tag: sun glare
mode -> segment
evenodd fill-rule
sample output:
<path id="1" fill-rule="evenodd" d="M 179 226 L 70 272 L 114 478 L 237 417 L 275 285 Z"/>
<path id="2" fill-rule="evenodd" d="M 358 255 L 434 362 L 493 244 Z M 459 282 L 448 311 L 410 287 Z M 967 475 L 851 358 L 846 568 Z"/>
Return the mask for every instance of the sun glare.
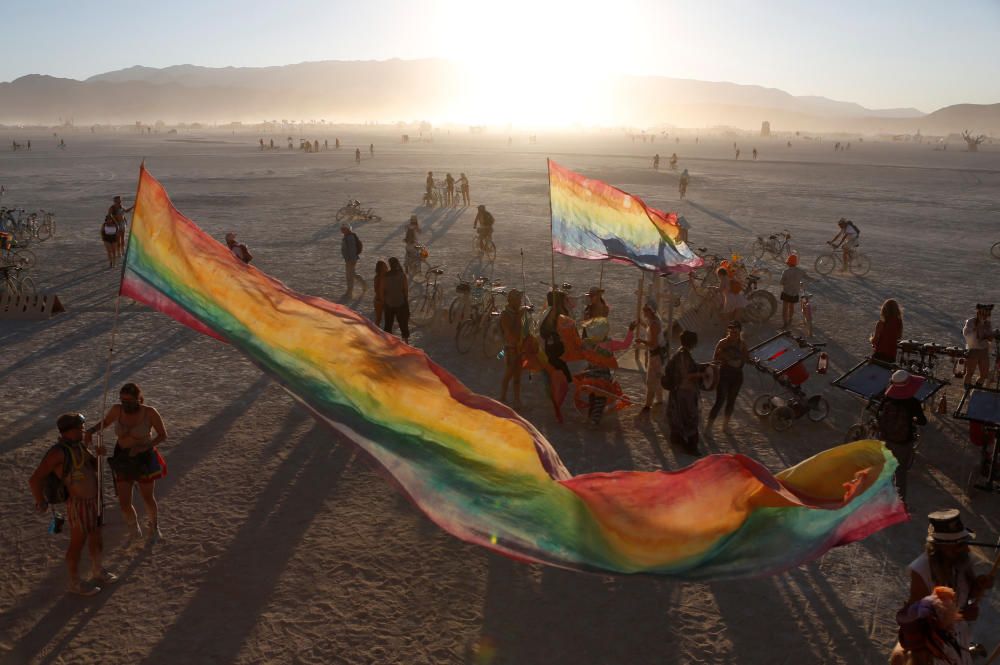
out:
<path id="1" fill-rule="evenodd" d="M 611 18 L 606 5 L 590 2 L 512 0 L 505 3 L 470 4 L 467 13 L 458 14 L 451 12 L 443 16 L 447 34 L 457 35 L 453 57 L 467 67 L 469 84 L 462 99 L 456 103 L 448 120 L 481 124 L 510 124 L 518 126 L 566 126 L 578 123 L 592 124 L 606 122 L 611 118 L 611 104 L 602 93 L 609 73 L 628 71 L 630 50 L 621 48 L 620 27 L 607 24 Z"/>

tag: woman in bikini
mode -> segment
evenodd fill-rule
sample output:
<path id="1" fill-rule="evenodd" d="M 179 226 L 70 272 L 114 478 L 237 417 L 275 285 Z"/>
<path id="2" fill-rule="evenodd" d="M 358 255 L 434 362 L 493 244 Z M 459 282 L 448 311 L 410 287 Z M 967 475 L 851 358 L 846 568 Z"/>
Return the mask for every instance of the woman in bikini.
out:
<path id="1" fill-rule="evenodd" d="M 155 447 L 166 439 L 167 435 L 161 416 L 155 408 L 145 405 L 141 389 L 135 383 L 127 383 L 120 389 L 120 404 L 113 405 L 99 424 L 88 430 L 88 436 L 111 425 L 115 426 L 116 442 L 113 457 L 107 461 L 114 472 L 117 493 L 123 517 L 130 529 L 130 542 L 137 542 L 142 535 L 132 501 L 133 487 L 137 483 L 146 511 L 148 536 L 152 541 L 159 538 L 157 503 L 154 494 L 155 481 L 165 476 L 167 471 L 166 463 Z"/>

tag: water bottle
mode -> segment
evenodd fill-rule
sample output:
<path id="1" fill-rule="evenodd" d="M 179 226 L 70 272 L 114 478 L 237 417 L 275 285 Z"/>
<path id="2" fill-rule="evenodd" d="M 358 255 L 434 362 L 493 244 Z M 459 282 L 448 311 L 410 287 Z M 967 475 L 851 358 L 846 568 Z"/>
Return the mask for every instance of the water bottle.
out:
<path id="1" fill-rule="evenodd" d="M 497 359 L 499 360 L 503 360 L 505 356 L 505 350 L 501 349 L 497 355 Z"/>
<path id="2" fill-rule="evenodd" d="M 818 357 L 817 366 L 817 370 L 816 370 L 818 374 L 823 374 L 827 373 L 828 367 L 828 354 L 825 352 L 820 352 Z"/>

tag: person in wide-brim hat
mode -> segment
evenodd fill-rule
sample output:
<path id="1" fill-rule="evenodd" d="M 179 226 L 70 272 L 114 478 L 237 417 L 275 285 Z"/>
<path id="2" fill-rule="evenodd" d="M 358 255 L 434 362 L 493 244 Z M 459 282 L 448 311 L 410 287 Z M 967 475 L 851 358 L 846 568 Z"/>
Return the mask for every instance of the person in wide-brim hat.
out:
<path id="1" fill-rule="evenodd" d="M 924 377 L 912 375 L 904 370 L 897 370 L 892 374 L 890 383 L 885 392 L 885 397 L 893 399 L 906 399 L 914 397 L 926 380 Z"/>

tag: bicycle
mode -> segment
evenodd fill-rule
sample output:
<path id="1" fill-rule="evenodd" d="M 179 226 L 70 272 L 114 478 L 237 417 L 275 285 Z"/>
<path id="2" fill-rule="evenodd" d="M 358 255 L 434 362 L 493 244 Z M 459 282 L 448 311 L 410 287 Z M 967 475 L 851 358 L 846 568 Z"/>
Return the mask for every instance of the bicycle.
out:
<path id="1" fill-rule="evenodd" d="M 9 295 L 12 299 L 33 297 L 38 293 L 33 279 L 28 274 L 21 274 L 25 272 L 21 267 L 14 265 L 0 266 L 0 294 L 4 294 Z"/>
<path id="2" fill-rule="evenodd" d="M 485 277 L 481 276 L 474 278 L 471 282 L 464 279 L 460 275 L 456 289 L 457 294 L 449 307 L 448 314 L 448 322 L 457 324 L 466 319 L 472 310 L 474 304 L 481 303 L 484 291 L 484 286 L 489 280 Z"/>
<path id="3" fill-rule="evenodd" d="M 761 259 L 766 252 L 776 259 L 782 261 L 786 260 L 792 251 L 790 244 L 790 240 L 791 236 L 787 229 L 779 233 L 769 235 L 766 239 L 762 236 L 758 236 L 751 247 L 751 251 L 755 254 L 756 258 Z"/>
<path id="4" fill-rule="evenodd" d="M 502 359 L 505 343 L 502 327 L 500 323 L 501 311 L 494 310 L 489 312 L 489 318 L 486 322 L 483 332 L 483 348 L 484 356 L 488 359 Z M 524 333 L 537 334 L 537 325 L 534 319 L 534 306 L 527 295 L 523 294 L 523 302 L 521 306 L 521 311 L 523 316 L 522 327 Z"/>
<path id="5" fill-rule="evenodd" d="M 336 214 L 336 222 L 344 222 L 345 220 L 369 222 L 378 222 L 383 221 L 381 217 L 373 212 L 373 208 L 362 209 L 359 201 L 355 200 L 349 200 L 346 204 L 339 209 Z"/>
<path id="6" fill-rule="evenodd" d="M 440 276 L 444 274 L 444 266 L 436 266 L 428 269 L 423 284 L 415 284 L 414 288 L 410 290 L 411 309 L 411 320 L 418 325 L 425 325 L 433 323 L 437 316 L 440 303 L 442 297 L 438 281 Z"/>
<path id="7" fill-rule="evenodd" d="M 816 258 L 814 266 L 818 274 L 826 276 L 832 273 L 838 265 L 843 266 L 842 249 L 834 246 L 832 242 L 827 242 L 833 249 L 826 253 L 821 254 Z M 859 278 L 869 273 L 871 267 L 871 261 L 856 248 L 848 250 L 848 261 L 847 270 Z"/>
<path id="8" fill-rule="evenodd" d="M 1000 259 L 1000 242 L 998 242 L 993 244 L 990 251 L 991 255 L 994 259 Z"/>
<path id="9" fill-rule="evenodd" d="M 484 234 L 477 234 L 476 238 L 474 238 L 474 247 L 476 252 L 479 257 L 485 256 L 491 262 L 495 260 L 496 252 L 496 246 L 492 239 L 492 232 L 488 235 Z"/>
<path id="10" fill-rule="evenodd" d="M 813 336 L 813 317 L 812 294 L 805 290 L 805 284 L 800 281 L 800 294 L 799 303 L 807 338 Z"/>
<path id="11" fill-rule="evenodd" d="M 497 282 L 494 282 L 485 294 L 484 298 L 481 303 L 473 303 L 469 317 L 460 322 L 456 330 L 455 342 L 457 351 L 463 354 L 468 353 L 474 344 L 476 336 L 485 331 L 493 316 L 496 312 L 496 299 L 498 295 L 505 296 L 507 292 L 505 288 Z"/>
<path id="12" fill-rule="evenodd" d="M 777 309 L 777 299 L 769 291 L 759 289 L 759 283 L 760 277 L 752 273 L 746 277 L 745 288 L 747 303 L 744 309 L 744 314 L 750 322 L 762 323 L 770 319 Z"/>

